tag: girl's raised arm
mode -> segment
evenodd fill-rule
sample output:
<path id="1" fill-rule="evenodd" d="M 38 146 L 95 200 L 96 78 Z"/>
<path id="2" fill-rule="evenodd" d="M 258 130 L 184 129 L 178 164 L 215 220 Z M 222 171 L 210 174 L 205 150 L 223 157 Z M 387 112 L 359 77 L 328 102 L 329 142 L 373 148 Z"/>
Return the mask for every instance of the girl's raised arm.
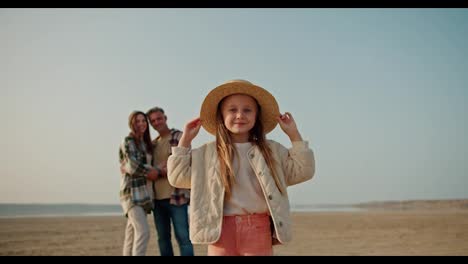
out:
<path id="1" fill-rule="evenodd" d="M 197 118 L 192 120 L 185 125 L 183 134 L 182 135 L 179 141 L 178 147 L 182 147 L 189 148 L 193 139 L 196 137 L 199 132 L 201 125 L 201 121 L 199 117 Z"/>

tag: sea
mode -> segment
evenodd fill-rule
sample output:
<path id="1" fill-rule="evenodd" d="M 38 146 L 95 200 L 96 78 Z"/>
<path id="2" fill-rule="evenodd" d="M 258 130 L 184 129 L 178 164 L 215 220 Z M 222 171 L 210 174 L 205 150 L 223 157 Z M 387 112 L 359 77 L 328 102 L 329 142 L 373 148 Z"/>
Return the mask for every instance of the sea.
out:
<path id="1" fill-rule="evenodd" d="M 72 204 L 32 204 L 0 203 L 0 218 L 11 218 L 34 217 L 52 217 L 75 216 L 123 216 L 122 207 L 118 204 L 114 205 L 110 204 L 78 204 L 80 203 Z M 293 205 L 291 207 L 291 212 L 315 212 L 348 211 L 357 211 L 362 209 L 348 205 Z"/>
<path id="2" fill-rule="evenodd" d="M 36 217 L 47 217 L 70 216 L 114 216 L 123 215 L 122 207 L 120 205 L 98 204 L 28 204 L 0 203 L 0 218 Z"/>

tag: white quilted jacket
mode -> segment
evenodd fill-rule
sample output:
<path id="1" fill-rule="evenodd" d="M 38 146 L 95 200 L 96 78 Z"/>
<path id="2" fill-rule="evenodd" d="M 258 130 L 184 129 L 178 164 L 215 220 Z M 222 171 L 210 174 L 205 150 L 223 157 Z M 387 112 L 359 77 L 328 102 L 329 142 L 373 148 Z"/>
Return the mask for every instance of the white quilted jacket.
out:
<path id="1" fill-rule="evenodd" d="M 172 154 L 167 161 L 169 183 L 177 188 L 191 188 L 190 215 L 190 238 L 193 244 L 211 244 L 216 242 L 220 237 L 223 212 L 224 188 L 219 173 L 219 166 L 215 142 L 211 142 L 192 150 L 181 147 L 172 147 Z M 274 180 L 270 174 L 268 167 L 259 149 L 254 145 L 248 152 L 251 166 L 257 177 L 263 190 L 275 231 L 272 235 L 275 242 L 284 243 L 291 241 L 291 234 L 290 207 L 287 193 L 281 194 L 275 184 Z M 283 187 L 300 183 L 312 178 L 315 172 L 315 164 L 314 155 L 307 141 L 292 142 L 292 148 L 288 150 L 278 142 L 269 139 L 268 143 L 277 162 L 277 172 Z"/>

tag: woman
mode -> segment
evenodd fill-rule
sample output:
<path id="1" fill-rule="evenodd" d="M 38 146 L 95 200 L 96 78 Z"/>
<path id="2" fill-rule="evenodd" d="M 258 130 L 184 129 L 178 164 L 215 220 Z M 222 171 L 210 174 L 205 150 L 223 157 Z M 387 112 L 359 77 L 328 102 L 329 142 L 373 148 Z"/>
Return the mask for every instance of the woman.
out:
<path id="1" fill-rule="evenodd" d="M 147 214 L 151 214 L 153 194 L 151 181 L 157 180 L 157 171 L 151 167 L 152 151 L 153 153 L 146 115 L 140 111 L 133 111 L 129 117 L 129 121 L 130 133 L 123 141 L 120 146 L 119 155 L 121 166 L 120 200 L 124 213 L 127 218 L 123 251 L 123 256 L 145 256 L 150 234 L 149 226 L 147 220 Z"/>

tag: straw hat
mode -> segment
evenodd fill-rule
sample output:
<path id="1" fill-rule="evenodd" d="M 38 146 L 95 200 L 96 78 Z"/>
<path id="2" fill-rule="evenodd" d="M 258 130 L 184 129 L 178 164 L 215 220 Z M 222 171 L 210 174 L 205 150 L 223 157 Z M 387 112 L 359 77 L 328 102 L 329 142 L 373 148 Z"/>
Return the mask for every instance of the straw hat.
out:
<path id="1" fill-rule="evenodd" d="M 275 128 L 278 122 L 277 118 L 280 114 L 277 102 L 273 95 L 263 88 L 244 80 L 231 80 L 213 89 L 205 98 L 202 104 L 200 114 L 202 125 L 206 131 L 214 135 L 216 134 L 216 114 L 218 105 L 221 100 L 229 95 L 238 94 L 245 94 L 251 96 L 256 99 L 261 108 L 261 116 L 260 118 L 262 122 L 265 135 Z"/>

